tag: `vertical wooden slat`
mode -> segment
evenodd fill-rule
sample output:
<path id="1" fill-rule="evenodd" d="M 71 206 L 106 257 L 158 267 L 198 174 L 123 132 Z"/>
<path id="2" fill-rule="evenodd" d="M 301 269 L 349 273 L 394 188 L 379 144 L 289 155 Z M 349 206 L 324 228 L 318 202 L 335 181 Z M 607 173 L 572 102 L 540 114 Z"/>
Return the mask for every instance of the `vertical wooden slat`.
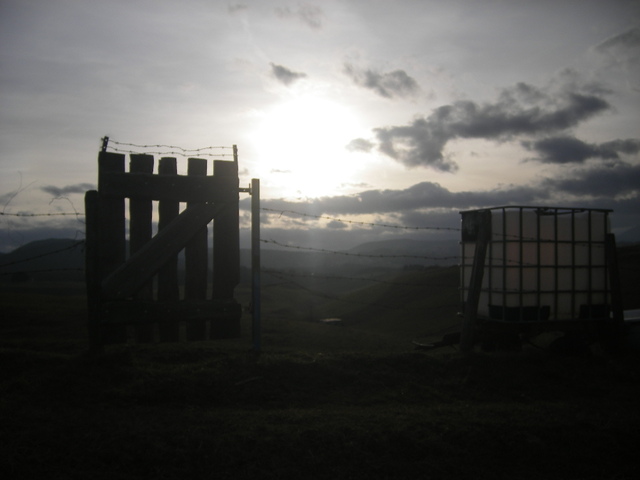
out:
<path id="1" fill-rule="evenodd" d="M 238 189 L 238 175 L 237 164 L 233 162 L 215 160 L 214 165 L 214 175 L 225 179 L 230 185 L 229 194 L 225 201 L 225 211 L 214 219 L 214 239 L 213 260 L 214 264 L 213 287 L 213 298 L 224 299 L 233 298 L 234 289 L 239 282 L 239 215 L 238 204 L 239 200 Z"/>
<path id="2" fill-rule="evenodd" d="M 98 245 L 99 239 L 99 195 L 97 191 L 92 190 L 85 193 L 85 223 L 86 227 L 85 246 L 85 274 L 88 314 L 88 329 L 90 344 L 90 350 L 93 352 L 99 352 L 102 348 L 100 302 L 100 286 L 101 280 Z"/>
<path id="3" fill-rule="evenodd" d="M 126 254 L 124 197 L 108 197 L 100 194 L 100 205 L 99 238 L 98 245 L 99 253 L 100 273 L 103 278 L 114 270 L 125 261 Z M 109 152 L 100 152 L 98 160 L 98 191 L 100 192 L 103 174 L 107 172 L 124 173 L 125 155 Z M 126 326 L 110 325 L 103 333 L 102 337 L 105 344 L 126 342 L 127 338 Z"/>
<path id="4" fill-rule="evenodd" d="M 130 211 L 130 253 L 133 254 L 142 248 L 152 237 L 152 201 L 149 199 L 131 198 L 129 203 Z M 132 154 L 130 158 L 130 173 L 153 173 L 154 159 L 153 155 Z M 134 329 L 136 341 L 142 343 L 149 343 L 153 341 L 153 324 L 138 324 Z M 151 278 L 149 283 L 142 288 L 133 298 L 137 300 L 151 300 L 153 297 L 153 282 Z"/>
<path id="5" fill-rule="evenodd" d="M 179 299 L 179 293 L 177 269 L 178 261 L 177 256 L 166 265 L 161 269 L 158 275 L 158 301 L 173 301 Z M 159 221 L 158 227 L 160 231 L 167 226 L 179 213 L 179 202 L 165 200 L 161 200 L 158 205 Z M 161 341 L 166 341 L 170 342 L 179 340 L 179 325 L 176 319 L 167 319 L 159 319 L 159 337 Z M 160 158 L 158 169 L 159 175 L 177 175 L 177 164 L 175 158 L 168 157 Z"/>
<path id="6" fill-rule="evenodd" d="M 224 178 L 226 184 L 225 188 L 228 194 L 224 200 L 225 208 L 223 212 L 214 219 L 213 252 L 213 299 L 233 303 L 234 290 L 239 281 L 239 211 L 238 207 L 239 199 L 238 165 L 236 161 L 232 162 L 216 160 L 214 164 L 214 176 Z M 240 337 L 240 317 L 235 315 L 229 315 L 211 322 L 211 338 L 217 338 Z"/>
<path id="7" fill-rule="evenodd" d="M 207 281 L 208 239 L 207 228 L 205 225 L 185 247 L 185 267 L 186 271 L 185 284 L 185 300 L 205 300 L 207 295 Z M 202 319 L 190 320 L 187 325 L 187 340 L 205 340 L 206 336 L 206 321 Z M 192 158 L 188 158 L 188 176 L 206 176 L 207 172 L 207 161 L 202 159 Z M 187 208 L 193 205 L 188 203 Z"/>

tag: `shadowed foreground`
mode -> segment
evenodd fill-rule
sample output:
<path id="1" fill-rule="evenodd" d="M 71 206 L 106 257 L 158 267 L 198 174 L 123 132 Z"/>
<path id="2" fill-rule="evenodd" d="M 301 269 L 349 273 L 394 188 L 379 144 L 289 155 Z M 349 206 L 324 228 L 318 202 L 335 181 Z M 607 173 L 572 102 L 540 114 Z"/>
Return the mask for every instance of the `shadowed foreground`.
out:
<path id="1" fill-rule="evenodd" d="M 640 363 L 637 357 L 609 358 L 597 350 L 590 358 L 562 357 L 528 346 L 520 353 L 475 353 L 465 358 L 452 348 L 428 353 L 413 350 L 410 342 L 384 335 L 379 325 L 371 332 L 363 325 L 338 327 L 296 320 L 271 319 L 265 327 L 264 351 L 259 357 L 249 351 L 248 318 L 244 338 L 230 341 L 152 346 L 117 346 L 98 357 L 87 357 L 82 297 L 33 296 L 3 298 L 0 361 L 2 365 L 0 416 L 1 468 L 4 478 L 85 478 L 104 479 L 165 478 L 390 478 L 538 478 L 613 479 L 634 478 L 638 473 Z"/>

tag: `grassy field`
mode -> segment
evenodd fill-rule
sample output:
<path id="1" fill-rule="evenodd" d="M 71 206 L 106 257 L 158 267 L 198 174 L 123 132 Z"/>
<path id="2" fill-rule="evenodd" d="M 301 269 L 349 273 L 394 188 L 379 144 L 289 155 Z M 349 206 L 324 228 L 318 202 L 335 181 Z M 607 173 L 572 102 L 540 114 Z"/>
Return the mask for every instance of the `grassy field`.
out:
<path id="1" fill-rule="evenodd" d="M 186 344 L 110 346 L 102 356 L 87 355 L 84 297 L 69 289 L 70 295 L 48 295 L 46 287 L 4 290 L 0 295 L 0 475 L 4 478 L 103 479 L 172 478 L 299 478 L 568 479 L 638 479 L 640 438 L 640 358 L 632 354 L 608 356 L 595 347 L 590 357 L 563 357 L 527 344 L 521 352 L 462 355 L 452 348 L 427 352 L 413 349 L 412 339 L 428 339 L 457 328 L 456 268 L 439 268 L 382 279 L 371 286 L 342 285 L 318 301 L 317 291 L 329 292 L 329 286 L 311 282 L 283 283 L 264 290 L 263 352 L 250 352 L 250 317 L 243 318 L 243 338 Z M 343 319 L 339 326 L 323 324 L 318 319 L 337 316 Z M 239 288 L 239 297 L 247 294 L 245 286 Z"/>

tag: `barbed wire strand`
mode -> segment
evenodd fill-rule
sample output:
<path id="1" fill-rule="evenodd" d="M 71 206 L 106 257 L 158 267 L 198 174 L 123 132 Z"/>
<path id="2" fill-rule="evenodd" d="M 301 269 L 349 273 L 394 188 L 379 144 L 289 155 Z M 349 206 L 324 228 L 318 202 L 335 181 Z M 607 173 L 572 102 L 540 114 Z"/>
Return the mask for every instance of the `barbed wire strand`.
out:
<path id="1" fill-rule="evenodd" d="M 233 154 L 209 153 L 190 153 L 174 151 L 143 151 L 129 150 L 114 148 L 109 148 L 110 151 L 118 153 L 141 154 L 153 155 L 168 156 L 185 156 L 194 155 L 200 157 L 211 157 L 215 158 L 220 157 L 229 157 Z"/>
<path id="2" fill-rule="evenodd" d="M 175 150 L 179 150 L 183 152 L 198 152 L 206 150 L 219 149 L 231 149 L 234 147 L 228 146 L 211 146 L 203 147 L 195 149 L 190 149 L 172 145 L 160 144 L 153 144 L 147 145 L 131 143 L 121 142 L 109 138 L 108 144 L 114 144 L 124 146 L 128 146 L 138 148 L 165 148 Z"/>
<path id="3" fill-rule="evenodd" d="M 86 241 L 84 240 L 80 240 L 69 246 L 59 249 L 53 251 L 47 252 L 33 256 L 28 258 L 17 260 L 0 265 L 0 268 L 11 266 L 22 263 L 25 263 L 32 260 L 63 252 L 74 249 L 81 245 L 84 245 Z"/>
<path id="4" fill-rule="evenodd" d="M 292 272 L 273 269 L 262 269 L 262 273 L 269 274 L 307 278 L 323 280 L 337 280 L 358 281 L 382 284 L 391 286 L 414 287 L 424 287 L 437 286 L 423 283 L 413 283 L 399 282 L 387 280 L 377 279 L 369 277 L 354 277 L 335 275 L 319 275 L 312 273 L 308 273 Z"/>
<path id="5" fill-rule="evenodd" d="M 27 217 L 33 217 L 56 216 L 85 216 L 85 212 L 73 212 L 75 213 L 67 212 L 45 213 L 12 213 L 0 212 L 1 217 L 2 216 Z"/>
<path id="6" fill-rule="evenodd" d="M 458 259 L 460 256 L 447 256 L 439 257 L 419 255 L 405 255 L 369 254 L 364 254 L 351 252 L 330 250 L 326 249 L 317 248 L 286 244 L 274 240 L 266 239 L 260 239 L 261 243 L 273 244 L 285 248 L 312 251 L 323 253 L 348 256 L 372 258 L 408 258 L 434 260 L 445 260 Z"/>

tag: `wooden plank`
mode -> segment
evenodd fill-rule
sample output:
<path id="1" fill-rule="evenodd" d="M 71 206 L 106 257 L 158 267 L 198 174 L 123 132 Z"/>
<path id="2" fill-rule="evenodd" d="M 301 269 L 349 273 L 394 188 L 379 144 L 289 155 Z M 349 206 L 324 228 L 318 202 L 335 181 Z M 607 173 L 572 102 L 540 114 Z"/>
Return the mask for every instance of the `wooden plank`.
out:
<path id="1" fill-rule="evenodd" d="M 184 211 L 137 252 L 131 256 L 127 262 L 107 277 L 102 284 L 103 298 L 128 298 L 137 292 L 150 277 L 154 275 L 184 247 L 202 227 L 211 221 L 221 210 L 224 206 L 216 204 L 197 204 Z"/>
<path id="2" fill-rule="evenodd" d="M 461 337 L 461 351 L 468 352 L 472 350 L 476 338 L 478 305 L 482 287 L 486 254 L 487 248 L 491 233 L 491 211 L 487 210 L 480 212 L 478 236 L 475 249 L 469 288 L 465 305 L 463 323 Z"/>
<path id="3" fill-rule="evenodd" d="M 213 259 L 214 270 L 213 275 L 213 298 L 233 298 L 234 290 L 239 281 L 239 213 L 238 204 L 239 200 L 238 189 L 238 176 L 237 163 L 217 160 L 214 164 L 214 175 L 219 178 L 224 179 L 232 188 L 228 186 L 225 189 L 226 195 L 224 199 L 226 206 L 225 210 L 214 220 Z"/>
<path id="4" fill-rule="evenodd" d="M 165 263 L 158 273 L 158 302 L 174 301 L 179 299 L 178 273 L 177 275 L 178 259 L 176 254 Z M 162 231 L 179 215 L 179 202 L 174 200 L 160 200 L 158 206 L 159 221 L 158 226 L 158 232 Z M 177 322 L 159 322 L 159 334 L 160 340 L 170 342 L 179 340 L 179 327 Z M 169 157 L 160 158 L 158 169 L 159 176 L 167 176 L 172 178 L 177 175 L 177 163 L 175 158 Z"/>
<path id="5" fill-rule="evenodd" d="M 138 198 L 152 200 L 170 200 L 180 202 L 220 202 L 230 194 L 231 187 L 228 181 L 214 176 L 192 176 L 178 175 L 166 176 L 135 172 L 128 173 L 114 172 L 103 176 L 101 187 L 101 191 L 104 195 L 131 198 Z M 223 162 L 231 164 L 233 162 Z"/>
<path id="6" fill-rule="evenodd" d="M 100 201 L 99 208 L 100 212 L 98 249 L 100 257 L 100 273 L 103 278 L 115 270 L 124 262 L 126 254 L 125 229 L 125 206 L 123 197 L 105 195 L 102 191 L 105 179 L 110 173 L 123 173 L 125 166 L 125 155 L 109 152 L 100 152 L 98 159 L 98 189 Z M 127 332 L 125 327 L 119 327 L 103 332 L 102 339 L 105 344 L 127 342 Z"/>
<path id="7" fill-rule="evenodd" d="M 95 353 L 101 351 L 103 342 L 101 332 L 100 297 L 101 277 L 98 245 L 99 239 L 99 195 L 97 191 L 91 190 L 85 194 L 85 271 L 85 276 L 87 296 L 88 318 L 88 331 L 91 351 Z"/>
<path id="8" fill-rule="evenodd" d="M 221 215 L 217 216 L 214 222 L 213 257 L 213 298 L 233 300 L 234 296 L 234 290 L 240 278 L 239 237 L 239 193 L 238 166 L 237 161 L 232 162 L 216 160 L 214 164 L 214 176 L 225 181 L 223 189 L 224 194 L 225 210 Z M 210 335 L 211 339 L 220 338 L 231 338 L 240 336 L 240 315 L 236 318 L 229 318 L 222 320 L 215 320 L 211 321 Z"/>
<path id="9" fill-rule="evenodd" d="M 136 198 L 131 198 L 129 202 L 130 212 L 130 223 L 129 227 L 130 235 L 130 244 L 129 242 L 130 253 L 134 254 L 143 248 L 152 238 L 152 214 L 153 206 L 151 200 Z M 130 172 L 139 173 L 153 173 L 154 159 L 153 155 L 133 154 L 130 157 Z M 153 332 L 152 325 L 147 325 L 135 324 L 134 331 L 136 341 L 140 343 L 151 343 L 153 340 Z M 148 300 L 153 298 L 153 278 L 150 278 L 135 295 L 134 299 L 141 300 Z"/>
<path id="10" fill-rule="evenodd" d="M 195 233 L 192 239 L 187 244 L 185 248 L 185 267 L 186 271 L 185 284 L 185 299 L 190 300 L 205 300 L 207 295 L 208 251 L 208 238 L 207 225 L 204 225 Z M 206 321 L 203 319 L 193 319 L 187 323 L 186 335 L 188 340 L 205 340 L 206 336 Z M 202 159 L 192 158 L 188 158 L 188 176 L 207 176 L 207 161 Z M 199 203 L 190 202 L 186 204 L 188 209 L 192 208 Z"/>

